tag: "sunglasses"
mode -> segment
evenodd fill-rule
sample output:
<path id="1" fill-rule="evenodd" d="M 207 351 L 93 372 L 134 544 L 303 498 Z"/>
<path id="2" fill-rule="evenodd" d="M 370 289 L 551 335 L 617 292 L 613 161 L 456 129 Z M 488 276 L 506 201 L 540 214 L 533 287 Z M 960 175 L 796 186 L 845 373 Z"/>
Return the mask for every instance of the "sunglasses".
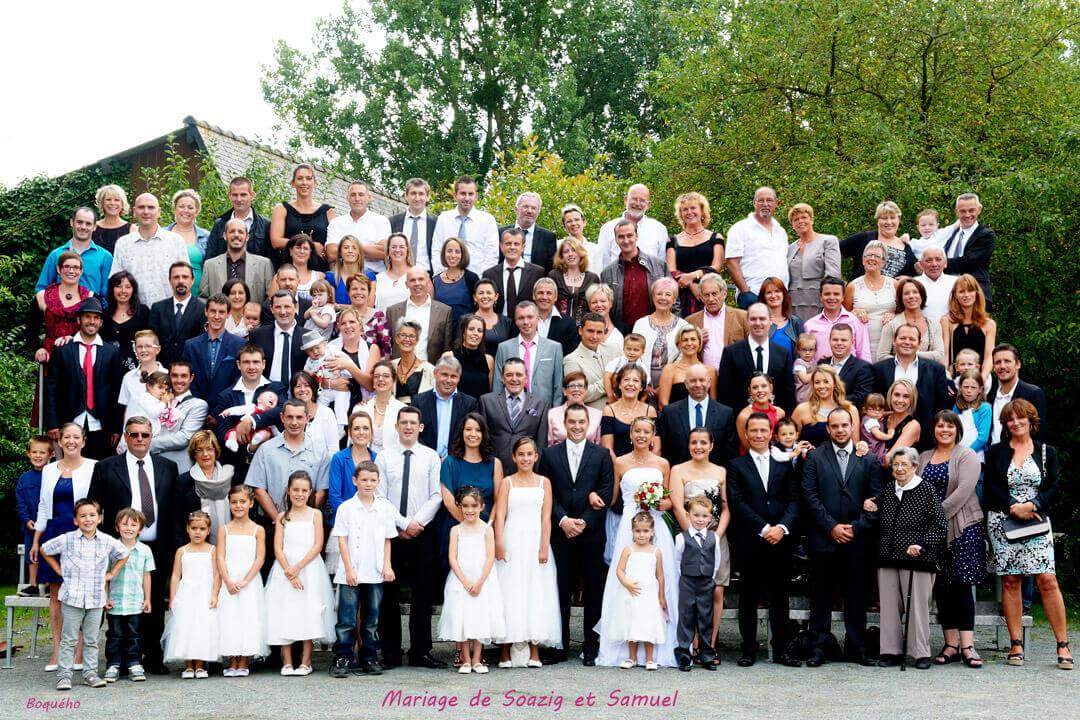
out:
<path id="1" fill-rule="evenodd" d="M 151 437 L 151 432 L 128 432 L 127 435 L 129 438 L 136 439 L 145 439 Z"/>

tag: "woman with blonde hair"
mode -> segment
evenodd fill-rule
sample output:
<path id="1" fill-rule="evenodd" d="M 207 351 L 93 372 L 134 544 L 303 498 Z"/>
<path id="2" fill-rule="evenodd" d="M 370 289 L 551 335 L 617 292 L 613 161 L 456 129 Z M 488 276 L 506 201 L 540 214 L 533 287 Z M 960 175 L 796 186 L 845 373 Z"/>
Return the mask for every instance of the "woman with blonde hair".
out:
<path id="1" fill-rule="evenodd" d="M 202 201 L 198 192 L 189 188 L 174 193 L 172 197 L 173 215 L 173 223 L 166 228 L 181 236 L 187 245 L 188 258 L 194 274 L 193 288 L 197 289 L 201 287 L 202 269 L 210 231 L 197 225 L 196 221 L 202 207 Z"/>
<path id="2" fill-rule="evenodd" d="M 686 317 L 701 309 L 699 282 L 707 273 L 720 273 L 724 266 L 724 240 L 720 233 L 710 230 L 711 215 L 709 202 L 705 196 L 694 191 L 679 195 L 674 204 L 675 216 L 683 231 L 671 237 L 666 247 L 666 261 L 669 272 L 678 283 L 681 316 Z"/>
<path id="3" fill-rule="evenodd" d="M 915 269 L 916 257 L 909 243 L 908 234 L 898 235 L 902 213 L 896 203 L 890 200 L 886 200 L 878 204 L 875 212 L 876 230 L 862 231 L 849 236 L 838 244 L 842 257 L 853 257 L 852 274 L 853 278 L 858 278 L 865 272 L 862 260 L 867 244 L 873 241 L 881 242 L 885 247 L 881 268 L 882 274 L 889 278 L 912 277 L 916 275 Z"/>
<path id="4" fill-rule="evenodd" d="M 800 439 L 809 442 L 816 447 L 828 440 L 827 421 L 830 411 L 839 408 L 846 410 L 852 418 L 852 442 L 859 443 L 859 410 L 847 400 L 843 381 L 834 367 L 827 365 L 817 365 L 811 375 L 811 392 L 808 400 L 798 405 L 793 411 L 791 417 L 800 431 Z"/>
<path id="5" fill-rule="evenodd" d="M 996 342 L 996 323 L 986 311 L 985 296 L 981 287 L 972 275 L 965 274 L 958 277 L 950 293 L 947 314 L 940 319 L 941 331 L 947 367 L 952 367 L 957 354 L 966 348 L 972 350 L 980 356 L 982 378 L 988 377 L 992 369 L 992 349 Z"/>
<path id="6" fill-rule="evenodd" d="M 557 293 L 556 308 L 563 317 L 573 317 L 576 323 L 580 323 L 582 316 L 588 311 L 586 297 L 591 286 L 600 282 L 599 275 L 588 270 L 589 258 L 587 248 L 575 238 L 569 237 L 562 240 L 553 261 L 553 269 L 547 274 L 556 284 Z"/>
<path id="7" fill-rule="evenodd" d="M 124 189 L 118 185 L 110 184 L 99 188 L 95 194 L 95 204 L 100 213 L 100 217 L 92 234 L 92 241 L 112 254 L 118 239 L 132 231 L 133 225 L 122 218 L 130 212 L 130 206 Z"/>
<path id="8" fill-rule="evenodd" d="M 405 301 L 409 295 L 406 279 L 407 272 L 414 266 L 415 262 L 409 240 L 403 233 L 392 233 L 387 240 L 386 269 L 376 275 L 375 284 L 375 305 L 377 309 L 385 313 L 388 307 L 399 302 Z"/>
<path id="9" fill-rule="evenodd" d="M 338 243 L 337 256 L 331 270 L 326 273 L 325 279 L 335 289 L 334 302 L 339 310 L 349 306 L 351 301 L 349 296 L 348 283 L 349 279 L 356 275 L 365 276 L 363 249 L 360 240 L 352 235 L 344 235 Z"/>
<path id="10" fill-rule="evenodd" d="M 789 280 L 787 287 L 791 297 L 791 311 L 804 323 L 821 312 L 820 291 L 821 281 L 826 277 L 841 277 L 841 258 L 838 238 L 833 235 L 817 233 L 814 229 L 814 210 L 808 203 L 797 203 L 788 210 L 788 220 L 797 237 L 789 246 L 787 256 L 788 260 Z"/>
<path id="11" fill-rule="evenodd" d="M 660 375 L 658 389 L 659 406 L 662 409 L 669 404 L 680 401 L 690 396 L 685 385 L 685 372 L 689 367 L 703 362 L 703 345 L 700 328 L 687 324 L 677 330 L 674 337 L 674 344 L 678 351 L 676 357 L 664 367 Z M 707 367 L 709 374 L 709 395 L 714 401 L 717 397 L 717 368 Z"/>

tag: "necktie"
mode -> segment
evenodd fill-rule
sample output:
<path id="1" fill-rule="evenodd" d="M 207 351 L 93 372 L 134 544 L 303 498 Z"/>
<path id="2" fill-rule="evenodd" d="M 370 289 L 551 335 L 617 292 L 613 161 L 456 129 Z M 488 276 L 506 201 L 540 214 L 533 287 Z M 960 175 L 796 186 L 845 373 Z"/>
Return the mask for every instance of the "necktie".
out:
<path id="1" fill-rule="evenodd" d="M 408 505 L 409 487 L 412 450 L 405 450 L 403 454 L 404 456 L 401 486 L 401 493 L 399 507 L 400 514 L 404 516 L 408 516 Z"/>
<path id="2" fill-rule="evenodd" d="M 520 396 L 515 395 L 510 397 L 509 406 L 509 412 L 512 425 L 516 425 L 521 409 L 520 401 L 521 402 Z"/>
<path id="3" fill-rule="evenodd" d="M 700 402 L 695 404 L 695 427 L 704 427 L 703 411 L 701 403 Z"/>
<path id="4" fill-rule="evenodd" d="M 581 450 L 579 446 L 575 445 L 570 445 L 571 469 L 571 473 L 572 479 L 576 479 L 576 478 L 580 464 L 581 456 Z"/>
<path id="5" fill-rule="evenodd" d="M 755 367 L 757 372 L 764 372 L 763 347 L 759 346 L 756 349 L 756 363 Z"/>
<path id="6" fill-rule="evenodd" d="M 530 385 L 531 381 L 531 349 L 534 344 L 534 341 L 523 341 L 523 357 L 522 357 L 525 367 L 526 372 L 525 389 L 527 392 L 531 391 Z"/>
<path id="7" fill-rule="evenodd" d="M 213 372 L 216 365 L 220 347 L 221 339 L 219 338 L 209 340 L 209 351 L 211 372 Z"/>
<path id="8" fill-rule="evenodd" d="M 178 330 L 180 326 L 183 313 L 183 306 L 181 303 L 177 302 L 174 316 L 175 326 Z"/>
<path id="9" fill-rule="evenodd" d="M 507 268 L 508 276 L 506 290 L 506 315 L 513 317 L 517 301 L 517 284 L 515 278 L 515 271 L 519 268 L 515 267 Z"/>
<path id="10" fill-rule="evenodd" d="M 466 224 L 468 220 L 468 216 L 459 216 L 459 222 L 458 239 L 464 243 L 466 240 Z"/>
<path id="11" fill-rule="evenodd" d="M 290 376 L 290 334 L 286 332 L 281 332 L 282 341 L 279 359 L 279 381 L 288 387 Z"/>
<path id="12" fill-rule="evenodd" d="M 844 449 L 839 449 L 837 452 L 837 458 L 842 477 L 846 476 L 846 471 L 848 464 L 848 452 Z"/>
<path id="13" fill-rule="evenodd" d="M 521 228 L 523 235 L 523 259 L 527 262 L 531 262 L 530 235 L 530 229 Z"/>
<path id="14" fill-rule="evenodd" d="M 768 487 L 768 478 L 769 474 L 768 470 L 768 460 L 766 456 L 760 455 L 755 455 L 759 474 L 764 488 L 767 493 Z"/>
<path id="15" fill-rule="evenodd" d="M 963 229 L 959 229 L 956 235 L 956 239 L 952 249 L 951 257 L 956 258 L 961 257 L 963 253 L 964 238 L 965 234 Z"/>
<path id="16" fill-rule="evenodd" d="M 141 510 L 145 517 L 145 527 L 153 526 L 155 519 L 153 497 L 149 479 L 144 467 L 145 459 L 137 460 L 140 495 Z"/>
<path id="17" fill-rule="evenodd" d="M 419 217 L 411 217 L 412 223 L 410 238 L 410 242 L 413 252 L 414 258 L 418 258 L 418 225 Z"/>
<path id="18" fill-rule="evenodd" d="M 94 411 L 94 393 L 93 370 L 93 344 L 82 343 L 85 350 L 83 365 L 83 371 L 85 376 L 86 394 L 86 399 L 85 404 L 88 411 Z"/>
<path id="19" fill-rule="evenodd" d="M 704 541 L 704 537 L 703 532 L 699 531 L 695 533 L 695 538 L 699 546 L 699 547 L 703 547 Z"/>

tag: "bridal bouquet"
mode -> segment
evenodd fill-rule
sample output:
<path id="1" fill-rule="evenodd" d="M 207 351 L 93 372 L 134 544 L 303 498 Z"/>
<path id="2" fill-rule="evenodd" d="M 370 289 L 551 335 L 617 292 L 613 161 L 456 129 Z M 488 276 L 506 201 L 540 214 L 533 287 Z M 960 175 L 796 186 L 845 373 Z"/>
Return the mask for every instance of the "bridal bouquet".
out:
<path id="1" fill-rule="evenodd" d="M 641 484 L 635 492 L 634 496 L 634 500 L 641 510 L 646 510 L 657 509 L 661 501 L 670 494 L 660 481 L 646 481 Z"/>

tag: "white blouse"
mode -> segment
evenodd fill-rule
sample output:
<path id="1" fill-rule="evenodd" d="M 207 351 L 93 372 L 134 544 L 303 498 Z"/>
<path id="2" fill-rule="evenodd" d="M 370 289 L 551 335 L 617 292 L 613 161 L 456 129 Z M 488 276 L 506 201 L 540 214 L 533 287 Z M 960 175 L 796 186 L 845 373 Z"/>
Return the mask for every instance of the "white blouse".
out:
<path id="1" fill-rule="evenodd" d="M 42 478 L 37 517 L 35 521 L 35 530 L 44 532 L 48 520 L 53 519 L 53 497 L 56 486 L 60 478 L 60 471 L 58 462 L 53 462 L 42 468 Z M 84 458 L 82 464 L 72 472 L 73 500 L 77 501 L 87 496 L 93 471 L 96 461 L 88 458 Z M 73 524 L 70 529 L 75 529 Z"/>

